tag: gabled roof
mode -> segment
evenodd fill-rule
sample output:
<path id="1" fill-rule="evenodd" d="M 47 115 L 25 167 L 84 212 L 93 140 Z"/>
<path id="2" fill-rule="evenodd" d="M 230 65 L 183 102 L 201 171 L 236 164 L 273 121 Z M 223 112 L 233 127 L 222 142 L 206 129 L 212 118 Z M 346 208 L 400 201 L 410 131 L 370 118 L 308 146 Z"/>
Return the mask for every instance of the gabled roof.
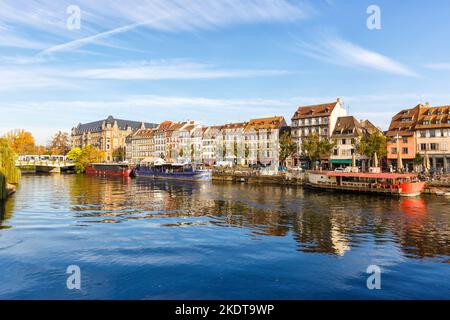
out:
<path id="1" fill-rule="evenodd" d="M 151 128 L 153 129 L 141 129 L 136 132 L 133 136 L 133 138 L 140 138 L 153 137 L 154 134 L 156 130 L 156 128 Z"/>
<path id="2" fill-rule="evenodd" d="M 358 121 L 355 117 L 351 116 L 347 116 L 343 117 L 339 117 L 337 120 L 332 136 L 338 136 L 343 135 L 341 136 L 349 135 L 360 136 L 366 133 L 373 133 L 380 130 L 369 121 L 368 120 Z"/>
<path id="3" fill-rule="evenodd" d="M 341 102 L 337 101 L 336 102 L 314 105 L 304 106 L 300 106 L 297 110 L 292 118 L 292 120 L 298 120 L 298 119 L 315 117 L 324 116 L 330 116 L 337 104 Z"/>
<path id="4" fill-rule="evenodd" d="M 247 124 L 245 127 L 244 131 L 256 130 L 263 129 L 278 129 L 282 127 L 286 126 L 286 123 L 283 116 L 274 116 L 272 117 L 263 118 L 255 119 L 251 119 Z"/>
<path id="5" fill-rule="evenodd" d="M 401 136 L 408 136 L 414 134 L 415 127 L 418 117 L 419 108 L 420 104 L 414 108 L 402 110 L 395 115 L 392 119 L 386 136 L 396 136 L 397 134 Z"/>

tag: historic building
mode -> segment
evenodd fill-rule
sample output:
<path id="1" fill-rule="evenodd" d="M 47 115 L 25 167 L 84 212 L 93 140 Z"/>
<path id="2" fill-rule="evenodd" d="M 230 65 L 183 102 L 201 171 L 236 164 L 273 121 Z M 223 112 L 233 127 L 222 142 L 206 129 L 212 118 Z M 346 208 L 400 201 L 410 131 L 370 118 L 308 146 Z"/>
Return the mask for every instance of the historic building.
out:
<path id="1" fill-rule="evenodd" d="M 153 150 L 153 156 L 156 158 L 163 158 L 163 160 L 166 156 L 166 133 L 169 128 L 173 125 L 173 121 L 164 121 L 158 125 L 153 134 L 153 141 L 154 145 Z"/>
<path id="2" fill-rule="evenodd" d="M 409 170 L 413 170 L 413 161 L 417 152 L 416 135 L 415 127 L 416 125 L 419 113 L 419 106 L 415 107 L 416 108 L 402 110 L 395 115 L 392 119 L 388 130 L 386 134 L 388 138 L 387 151 L 387 157 L 388 165 L 396 169 L 400 157 L 404 168 Z"/>
<path id="3" fill-rule="evenodd" d="M 221 133 L 221 126 L 209 126 L 202 128 L 202 158 L 203 162 L 207 165 L 213 165 L 217 164 L 218 155 L 217 150 L 219 150 L 219 146 L 218 144 L 219 138 L 218 138 Z"/>
<path id="4" fill-rule="evenodd" d="M 251 119 L 246 125 L 244 129 L 244 160 L 246 165 L 272 165 L 278 168 L 279 162 L 279 140 L 281 129 L 287 126 L 285 119 L 281 116 L 275 116 L 273 117 L 255 119 Z"/>
<path id="5" fill-rule="evenodd" d="M 241 122 L 239 123 L 229 123 L 221 126 L 221 130 L 217 142 L 218 146 L 217 153 L 218 158 L 217 159 L 219 164 L 236 165 L 240 165 L 244 164 L 244 130 L 248 122 Z"/>
<path id="6" fill-rule="evenodd" d="M 114 160 L 114 154 L 117 152 L 124 152 L 126 144 L 126 137 L 140 129 L 152 128 L 156 126 L 156 124 L 118 119 L 109 116 L 107 119 L 84 124 L 79 123 L 77 127 L 72 128 L 71 136 L 72 140 L 72 147 L 78 147 L 82 148 L 85 146 L 90 145 L 105 152 L 105 161 L 110 162 Z"/>
<path id="7" fill-rule="evenodd" d="M 154 152 L 154 134 L 157 129 L 153 128 L 151 129 L 141 129 L 132 135 L 131 140 L 131 151 L 132 155 L 131 158 L 131 162 L 137 164 L 141 163 L 141 161 L 147 158 L 153 158 Z"/>
<path id="8" fill-rule="evenodd" d="M 305 158 L 301 147 L 303 140 L 313 134 L 317 134 L 320 139 L 330 139 L 336 124 L 337 119 L 340 117 L 346 116 L 347 113 L 340 98 L 338 98 L 336 102 L 333 102 L 324 104 L 305 106 L 300 106 L 292 117 L 292 132 L 291 130 L 292 136 L 297 145 L 297 151 L 294 156 L 295 160 L 295 165 L 300 165 Z"/>
<path id="9" fill-rule="evenodd" d="M 450 106 L 443 106 L 433 107 L 428 104 L 424 105 L 420 104 L 417 108 L 417 120 L 415 125 L 417 149 L 419 153 L 424 157 L 426 152 L 430 161 L 431 168 L 441 171 L 450 172 L 450 155 L 449 151 L 450 145 Z"/>
<path id="10" fill-rule="evenodd" d="M 364 156 L 357 153 L 356 148 L 362 137 L 378 132 L 382 133 L 380 129 L 379 129 L 368 120 L 359 121 L 352 116 L 346 116 L 344 117 L 339 117 L 336 122 L 331 138 L 336 144 L 330 157 L 330 163 L 332 168 L 341 167 L 346 167 L 352 165 L 353 156 L 354 154 L 357 161 L 356 165 L 359 166 L 367 167 L 367 157 Z"/>

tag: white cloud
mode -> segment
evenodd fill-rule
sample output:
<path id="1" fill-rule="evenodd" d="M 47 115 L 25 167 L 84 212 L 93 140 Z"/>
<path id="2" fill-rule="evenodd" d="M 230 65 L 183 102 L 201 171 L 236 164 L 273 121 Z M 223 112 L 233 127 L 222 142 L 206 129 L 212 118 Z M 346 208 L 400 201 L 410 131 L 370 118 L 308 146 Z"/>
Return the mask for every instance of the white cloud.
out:
<path id="1" fill-rule="evenodd" d="M 49 46 L 41 53 L 46 54 L 76 49 L 88 44 L 105 45 L 107 39 L 117 34 L 131 31 L 138 27 L 165 32 L 178 32 L 216 29 L 243 23 L 290 22 L 305 18 L 309 14 L 310 8 L 302 2 L 293 3 L 288 0 L 215 0 L 211 1 L 199 0 L 130 0 L 126 1 L 116 0 L 78 0 L 75 4 L 81 8 L 81 29 L 76 31 L 69 31 L 66 27 L 66 7 L 74 4 L 72 0 L 2 0 L 0 4 L 0 18 L 3 37 L 0 37 L 0 46 L 14 46 L 28 48 L 41 48 L 43 44 L 38 41 L 44 38 L 52 38 L 54 45 Z M 14 37 L 15 41 L 7 41 Z"/>
<path id="2" fill-rule="evenodd" d="M 379 53 L 361 47 L 351 42 L 335 36 L 325 36 L 313 43 L 298 42 L 296 50 L 305 55 L 321 61 L 333 64 L 380 71 L 403 76 L 414 77 L 419 76 L 415 71 L 403 64 L 393 59 Z"/>
<path id="3" fill-rule="evenodd" d="M 0 58 L 0 61 L 13 62 L 17 65 L 0 67 L 0 91 L 8 91 L 26 88 L 49 88 L 72 87 L 80 85 L 82 80 L 91 80 L 97 83 L 102 81 L 117 80 L 134 80 L 141 81 L 164 80 L 184 80 L 207 79 L 240 78 L 278 76 L 289 74 L 289 72 L 284 70 L 258 69 L 227 69 L 208 64 L 188 61 L 180 59 L 162 60 L 157 60 L 137 62 L 129 62 L 125 64 L 111 66 L 103 68 L 72 68 L 69 66 L 19 66 L 20 63 L 25 64 L 29 63 L 40 62 L 40 58 L 32 59 L 18 56 L 14 57 Z"/>
<path id="4" fill-rule="evenodd" d="M 87 69 L 71 73 L 72 76 L 91 79 L 129 80 L 153 80 L 176 79 L 205 79 L 230 78 L 268 76 L 272 76 L 288 74 L 289 72 L 282 70 L 263 70 L 241 69 L 223 69 L 210 65 L 185 61 L 171 60 L 160 60 L 158 61 L 145 61 L 139 64 L 133 63 L 128 65 L 109 68 L 105 68 Z"/>
<path id="5" fill-rule="evenodd" d="M 425 67 L 430 69 L 439 70 L 450 70 L 450 63 L 429 63 L 431 64 L 426 64 Z"/>

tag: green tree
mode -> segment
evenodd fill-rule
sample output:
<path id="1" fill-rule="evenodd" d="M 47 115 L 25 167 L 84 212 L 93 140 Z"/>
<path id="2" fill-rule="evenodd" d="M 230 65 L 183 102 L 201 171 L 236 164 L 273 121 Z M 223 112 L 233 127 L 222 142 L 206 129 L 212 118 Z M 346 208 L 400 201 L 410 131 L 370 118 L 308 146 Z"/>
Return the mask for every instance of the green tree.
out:
<path id="1" fill-rule="evenodd" d="M 180 148 L 179 153 L 179 157 L 182 158 L 183 158 L 184 152 L 183 148 Z"/>
<path id="2" fill-rule="evenodd" d="M 279 159 L 281 164 L 284 165 L 287 158 L 294 154 L 296 150 L 296 144 L 288 131 L 286 131 L 282 133 L 282 134 L 279 141 L 280 148 L 279 155 Z"/>
<path id="3" fill-rule="evenodd" d="M 191 162 L 194 162 L 195 150 L 194 144 L 191 144 L 190 148 L 191 150 L 190 149 L 191 157 Z"/>
<path id="4" fill-rule="evenodd" d="M 248 160 L 250 153 L 250 149 L 248 144 L 246 143 L 244 147 L 244 156 L 248 164 Z"/>
<path id="5" fill-rule="evenodd" d="M 114 160 L 118 162 L 126 160 L 125 159 L 125 148 L 123 147 L 119 147 L 114 150 L 112 155 Z"/>
<path id="6" fill-rule="evenodd" d="M 238 146 L 237 139 L 235 136 L 233 144 L 233 149 L 234 161 L 236 165 L 238 161 Z"/>
<path id="7" fill-rule="evenodd" d="M 388 140 L 386 136 L 381 133 L 377 131 L 377 132 L 363 136 L 359 142 L 356 146 L 356 149 L 359 154 L 367 156 L 372 162 L 375 152 L 379 159 L 385 158 L 387 154 L 387 144 Z"/>
<path id="8" fill-rule="evenodd" d="M 321 157 L 325 157 L 330 155 L 333 148 L 335 147 L 336 143 L 331 141 L 327 139 L 320 139 L 316 133 L 313 134 L 306 138 L 302 143 L 302 149 L 305 155 L 308 157 L 312 164 L 314 164 L 318 161 L 320 161 Z"/>
<path id="9" fill-rule="evenodd" d="M 415 158 L 413 160 L 413 164 L 416 171 L 418 171 L 418 168 L 423 164 L 424 160 L 424 158 L 422 157 L 420 153 L 416 153 Z"/>
<path id="10" fill-rule="evenodd" d="M 224 141 L 223 145 L 222 154 L 223 159 L 225 159 L 227 152 L 226 144 Z"/>
<path id="11" fill-rule="evenodd" d="M 16 167 L 15 162 L 17 157 L 6 138 L 0 138 L 0 199 L 6 199 L 7 195 L 7 191 L 6 189 L 7 183 L 14 184 L 18 184 L 21 176 L 20 169 Z"/>
<path id="12" fill-rule="evenodd" d="M 51 154 L 56 155 L 66 155 L 70 150 L 70 138 L 68 133 L 60 131 L 58 131 L 52 138 L 47 148 L 50 152 Z"/>
<path id="13" fill-rule="evenodd" d="M 88 165 L 93 163 L 100 162 L 104 161 L 105 157 L 105 153 L 104 152 L 89 145 L 81 149 L 77 147 L 71 150 L 66 156 L 70 159 L 74 161 L 75 167 L 77 173 L 83 173 Z"/>

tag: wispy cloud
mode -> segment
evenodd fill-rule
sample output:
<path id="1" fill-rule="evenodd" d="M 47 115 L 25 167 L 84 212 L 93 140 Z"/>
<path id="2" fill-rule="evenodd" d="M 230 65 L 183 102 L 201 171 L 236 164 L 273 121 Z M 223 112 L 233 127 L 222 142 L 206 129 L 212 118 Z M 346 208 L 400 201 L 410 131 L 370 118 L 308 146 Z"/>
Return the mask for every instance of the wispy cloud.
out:
<path id="1" fill-rule="evenodd" d="M 143 81 L 166 80 L 187 80 L 264 77 L 281 76 L 293 73 L 289 71 L 273 69 L 230 69 L 206 63 L 195 62 L 182 59 L 156 60 L 124 63 L 100 68 L 79 67 L 75 68 L 66 65 L 60 66 L 30 66 L 26 65 L 30 60 L 25 57 L 0 58 L 0 61 L 16 63 L 14 65 L 0 67 L 0 91 L 8 91 L 26 88 L 51 88 L 74 87 L 86 80 L 90 80 L 97 84 L 103 81 L 115 81 L 130 80 Z M 32 62 L 39 62 L 39 58 L 31 59 Z M 26 67 L 18 65 L 23 63 Z"/>
<path id="2" fill-rule="evenodd" d="M 225 69 L 219 68 L 213 65 L 198 63 L 180 60 L 159 60 L 157 61 L 144 61 L 140 63 L 132 63 L 127 65 L 108 68 L 87 69 L 78 71 L 70 72 L 71 76 L 92 79 L 127 80 L 156 80 L 179 79 L 207 79 L 230 78 L 255 77 L 266 76 L 275 76 L 288 74 L 290 72 L 283 70 L 274 70 L 234 69 Z"/>
<path id="3" fill-rule="evenodd" d="M 439 70 L 450 70 L 450 63 L 429 63 L 431 64 L 426 64 L 425 67 L 430 69 Z"/>
<path id="4" fill-rule="evenodd" d="M 312 43 L 298 42 L 295 50 L 305 55 L 324 62 L 345 66 L 379 71 L 397 75 L 411 77 L 418 77 L 419 75 L 413 70 L 407 66 L 393 59 L 374 51 L 366 49 L 351 42 L 336 36 L 322 36 L 320 39 Z"/>
<path id="5" fill-rule="evenodd" d="M 290 22 L 305 18 L 311 10 L 303 1 L 294 3 L 288 0 L 216 0 L 212 1 L 194 0 L 130 0 L 126 1 L 116 0 L 79 0 L 75 3 L 71 0 L 54 1 L 50 0 L 5 0 L 0 2 L 0 17 L 2 32 L 0 39 L 0 46 L 12 46 L 26 48 L 42 49 L 44 44 L 41 40 L 45 38 L 53 40 L 54 44 L 46 47 L 40 54 L 49 54 L 76 49 L 89 44 L 105 45 L 106 39 L 121 33 L 129 32 L 139 27 L 162 32 L 176 32 L 204 30 L 210 30 L 243 23 Z M 65 11 L 68 6 L 74 4 L 78 5 L 81 10 L 81 30 L 74 32 L 66 29 L 66 20 L 68 16 Z"/>

